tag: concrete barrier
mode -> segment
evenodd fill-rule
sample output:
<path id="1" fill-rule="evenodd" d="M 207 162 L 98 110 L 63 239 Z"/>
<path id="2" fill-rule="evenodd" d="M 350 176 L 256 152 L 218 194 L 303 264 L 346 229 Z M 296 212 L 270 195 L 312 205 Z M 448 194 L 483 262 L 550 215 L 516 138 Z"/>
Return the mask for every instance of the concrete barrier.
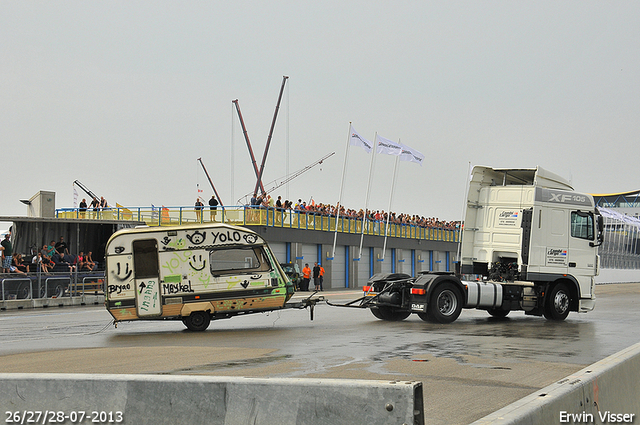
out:
<path id="1" fill-rule="evenodd" d="M 628 423 L 640 423 L 640 343 L 639 343 L 606 358 L 562 380 L 542 389 L 475 422 L 471 425 L 527 425 L 568 423 L 573 424 Z"/>
<path id="2" fill-rule="evenodd" d="M 0 374 L 0 413 L 4 414 L 5 423 L 42 423 L 44 414 L 58 418 L 62 415 L 67 423 L 90 423 L 95 416 L 98 423 L 143 424 L 222 424 L 226 425 L 321 424 L 333 425 L 348 424 L 393 424 L 424 425 L 422 384 L 416 381 L 402 382 L 325 379 L 272 379 L 189 376 L 130 375 L 36 374 Z"/>
<path id="3" fill-rule="evenodd" d="M 56 298 L 40 298 L 30 299 L 14 300 L 0 301 L 0 310 L 11 310 L 36 308 L 59 307 L 85 305 L 95 305 L 104 304 L 105 299 L 104 295 L 80 295 L 78 296 L 68 297 L 68 296 Z"/>
<path id="4" fill-rule="evenodd" d="M 640 270 L 626 269 L 599 269 L 599 275 L 595 277 L 596 284 L 624 283 L 633 283 L 640 282 Z"/>

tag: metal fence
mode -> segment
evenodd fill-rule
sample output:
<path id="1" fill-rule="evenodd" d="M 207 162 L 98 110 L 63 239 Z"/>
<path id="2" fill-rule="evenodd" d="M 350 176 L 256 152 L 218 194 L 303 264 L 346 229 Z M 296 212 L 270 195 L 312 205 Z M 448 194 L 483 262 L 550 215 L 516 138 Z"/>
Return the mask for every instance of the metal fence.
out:
<path id="1" fill-rule="evenodd" d="M 599 250 L 602 268 L 615 269 L 640 269 L 640 221 L 636 218 L 625 215 L 613 210 L 603 208 L 599 208 L 604 218 L 605 229 L 604 234 L 604 241 Z"/>
<path id="2" fill-rule="evenodd" d="M 217 222 L 238 225 L 250 225 L 324 231 L 331 232 L 350 233 L 405 238 L 452 242 L 459 242 L 460 230 L 441 227 L 426 227 L 415 225 L 386 223 L 382 221 L 373 221 L 343 217 L 338 218 L 317 213 L 271 208 L 257 208 L 245 206 L 219 207 L 214 211 L 207 208 L 200 210 L 190 207 L 134 207 L 130 208 L 120 207 L 94 211 L 81 211 L 77 209 L 56 209 L 56 217 L 95 220 L 115 220 L 145 222 L 148 226 L 163 226 Z"/>
<path id="3" fill-rule="evenodd" d="M 0 278 L 1 300 L 4 301 L 70 297 L 88 294 L 104 294 L 104 287 L 105 283 L 104 274 L 89 273 L 59 274 L 51 274 L 35 273 L 17 277 L 13 273 L 10 277 Z"/>

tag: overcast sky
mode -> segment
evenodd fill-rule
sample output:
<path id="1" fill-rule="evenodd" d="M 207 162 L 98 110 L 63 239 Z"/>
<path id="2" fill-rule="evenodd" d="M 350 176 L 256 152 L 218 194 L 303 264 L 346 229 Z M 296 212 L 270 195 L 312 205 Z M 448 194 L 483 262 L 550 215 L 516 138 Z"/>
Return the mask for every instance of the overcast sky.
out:
<path id="1" fill-rule="evenodd" d="M 262 181 L 268 188 L 287 174 L 295 172 L 334 151 L 328 160 L 275 191 L 272 195 L 328 203 L 337 202 L 350 121 L 361 135 L 373 140 L 375 133 L 415 148 L 426 156 L 423 166 L 400 161 L 391 210 L 450 220 L 460 220 L 469 164 L 516 168 L 540 166 L 571 180 L 577 191 L 607 193 L 640 189 L 637 174 L 640 146 L 640 2 L 636 1 L 290 1 L 179 2 L 153 1 L 70 1 L 40 2 L 0 0 L 0 132 L 2 168 L 0 215 L 26 215 L 26 207 L 19 202 L 41 190 L 56 191 L 56 208 L 73 208 L 73 181 L 78 180 L 100 196 L 126 206 L 194 205 L 198 184 L 207 200 L 213 193 L 197 159 L 201 157 L 225 205 L 236 205 L 238 198 L 254 189 L 255 177 L 232 100 L 238 99 L 258 163 L 262 157 L 283 76 L 289 75 Z M 364 208 L 370 156 L 357 147 L 349 150 L 343 205 Z M 376 157 L 370 208 L 388 210 L 394 162 L 393 156 Z"/>

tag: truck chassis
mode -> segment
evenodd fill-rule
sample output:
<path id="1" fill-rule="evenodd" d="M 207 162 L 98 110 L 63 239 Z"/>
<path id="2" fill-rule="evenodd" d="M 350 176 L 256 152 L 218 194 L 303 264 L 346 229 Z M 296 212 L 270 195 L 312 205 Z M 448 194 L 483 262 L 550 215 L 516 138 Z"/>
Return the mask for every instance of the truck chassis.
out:
<path id="1" fill-rule="evenodd" d="M 364 296 L 345 304 L 334 304 L 328 301 L 329 305 L 340 307 L 368 308 L 376 318 L 388 321 L 401 321 L 415 313 L 424 321 L 447 324 L 456 320 L 460 315 L 463 308 L 473 308 L 486 310 L 493 317 L 505 317 L 513 310 L 523 310 L 527 315 L 543 316 L 547 319 L 561 321 L 565 319 L 570 311 L 578 311 L 577 288 L 571 289 L 569 282 L 559 279 L 553 282 L 540 283 L 517 281 L 510 282 L 488 281 L 464 281 L 451 272 L 425 272 L 415 277 L 399 273 L 378 274 L 371 277 L 364 288 Z"/>

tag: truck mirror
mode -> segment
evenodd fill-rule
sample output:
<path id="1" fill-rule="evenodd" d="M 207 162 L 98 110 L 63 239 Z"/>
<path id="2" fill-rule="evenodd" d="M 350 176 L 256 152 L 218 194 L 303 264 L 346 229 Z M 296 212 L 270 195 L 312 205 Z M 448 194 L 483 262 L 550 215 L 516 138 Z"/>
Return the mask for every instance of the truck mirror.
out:
<path id="1" fill-rule="evenodd" d="M 604 220 L 602 215 L 597 215 L 597 244 L 592 242 L 589 245 L 592 247 L 596 247 L 602 245 L 602 244 L 604 240 Z"/>

